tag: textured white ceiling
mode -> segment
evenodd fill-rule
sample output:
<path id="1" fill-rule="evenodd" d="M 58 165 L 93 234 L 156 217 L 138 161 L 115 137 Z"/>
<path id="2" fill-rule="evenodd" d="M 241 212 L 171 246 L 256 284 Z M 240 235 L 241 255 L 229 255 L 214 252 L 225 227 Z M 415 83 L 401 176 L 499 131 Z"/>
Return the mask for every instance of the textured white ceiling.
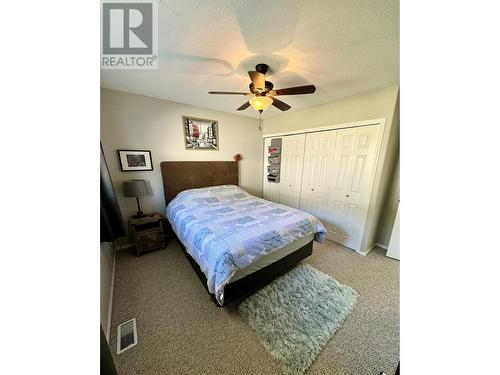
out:
<path id="1" fill-rule="evenodd" d="M 279 99 L 291 105 L 293 110 L 314 106 L 374 89 L 390 86 L 399 82 L 399 2 L 395 0 L 312 0 L 308 1 L 290 0 L 159 0 L 159 70 L 101 70 L 101 83 L 103 87 L 135 93 L 258 118 L 258 113 L 251 108 L 240 112 L 234 110 L 246 101 L 244 96 L 229 96 L 209 95 L 207 91 L 248 91 L 249 78 L 247 72 L 254 69 L 256 63 L 265 62 L 271 67 L 267 77 L 277 89 L 313 83 L 317 88 L 316 94 L 296 96 L 280 96 Z M 263 115 L 263 119 L 278 115 L 282 112 L 271 106 Z"/>

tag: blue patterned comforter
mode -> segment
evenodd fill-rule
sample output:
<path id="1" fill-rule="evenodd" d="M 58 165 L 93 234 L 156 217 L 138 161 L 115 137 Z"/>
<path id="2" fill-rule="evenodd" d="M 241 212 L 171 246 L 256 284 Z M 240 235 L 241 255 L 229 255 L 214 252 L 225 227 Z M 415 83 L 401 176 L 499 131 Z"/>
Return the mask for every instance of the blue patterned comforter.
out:
<path id="1" fill-rule="evenodd" d="M 167 206 L 166 215 L 173 229 L 186 248 L 187 252 L 195 259 L 206 276 L 209 290 L 222 306 L 224 299 L 224 288 L 238 268 L 243 269 L 256 260 L 285 246 L 300 238 L 314 233 L 316 242 L 323 242 L 327 232 L 319 220 L 308 213 L 252 196 L 234 184 L 187 190 L 178 194 Z"/>

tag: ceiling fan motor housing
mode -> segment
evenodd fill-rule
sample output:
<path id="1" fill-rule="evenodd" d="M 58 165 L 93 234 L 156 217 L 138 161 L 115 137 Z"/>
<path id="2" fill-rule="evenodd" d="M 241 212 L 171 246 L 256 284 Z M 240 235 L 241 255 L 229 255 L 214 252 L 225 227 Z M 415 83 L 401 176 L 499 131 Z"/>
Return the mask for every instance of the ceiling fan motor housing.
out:
<path id="1" fill-rule="evenodd" d="M 257 72 L 259 72 L 265 75 L 268 71 L 268 65 L 263 63 L 259 63 L 261 64 L 257 64 L 255 68 Z"/>
<path id="2" fill-rule="evenodd" d="M 265 95 L 274 88 L 274 87 L 273 83 L 269 81 L 265 81 L 265 90 L 261 92 L 255 88 L 253 83 L 251 83 L 249 84 L 249 88 L 250 92 L 256 95 Z"/>

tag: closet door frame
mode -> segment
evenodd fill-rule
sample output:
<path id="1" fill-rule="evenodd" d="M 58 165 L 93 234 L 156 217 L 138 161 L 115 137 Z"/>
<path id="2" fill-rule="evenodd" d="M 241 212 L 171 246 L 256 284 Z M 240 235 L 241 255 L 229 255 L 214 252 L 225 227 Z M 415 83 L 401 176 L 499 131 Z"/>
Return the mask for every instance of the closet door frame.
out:
<path id="1" fill-rule="evenodd" d="M 319 132 L 329 130 L 335 130 L 351 128 L 372 125 L 380 125 L 381 134 L 385 134 L 386 117 L 382 118 L 351 122 L 347 123 L 331 125 L 320 127 L 308 128 L 295 130 L 284 132 L 270 134 L 266 134 L 261 137 L 265 138 L 276 138 L 285 136 L 289 135 L 304 134 L 315 132 Z"/>

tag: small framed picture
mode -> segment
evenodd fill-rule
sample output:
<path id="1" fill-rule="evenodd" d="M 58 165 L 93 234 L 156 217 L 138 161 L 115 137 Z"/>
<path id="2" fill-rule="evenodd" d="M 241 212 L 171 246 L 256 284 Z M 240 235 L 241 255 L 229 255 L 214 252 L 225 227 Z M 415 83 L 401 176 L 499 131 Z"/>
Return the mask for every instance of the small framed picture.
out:
<path id="1" fill-rule="evenodd" d="M 149 171 L 153 170 L 152 160 L 151 156 L 151 152 L 147 150 L 118 150 L 118 153 L 122 171 Z"/>
<path id="2" fill-rule="evenodd" d="M 219 143 L 218 122 L 215 120 L 196 118 L 187 116 L 183 116 L 184 140 L 185 148 L 188 150 L 219 150 Z"/>

